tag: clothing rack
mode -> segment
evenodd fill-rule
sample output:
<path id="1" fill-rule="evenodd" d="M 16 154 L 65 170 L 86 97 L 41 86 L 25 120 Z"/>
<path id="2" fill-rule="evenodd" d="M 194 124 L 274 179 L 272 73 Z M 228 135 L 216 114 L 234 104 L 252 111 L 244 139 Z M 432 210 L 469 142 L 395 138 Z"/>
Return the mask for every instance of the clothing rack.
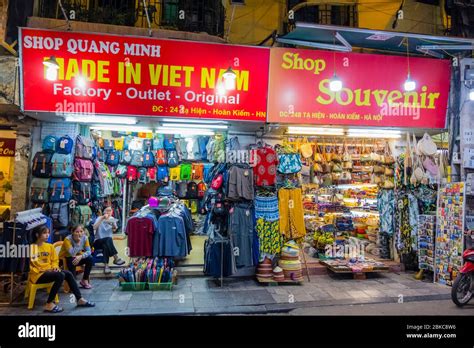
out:
<path id="1" fill-rule="evenodd" d="M 43 208 L 36 208 L 32 209 L 23 211 L 15 213 L 15 218 L 13 222 L 13 241 L 15 241 L 17 228 L 16 223 L 27 224 L 32 220 L 35 222 L 26 228 L 30 230 L 45 223 L 41 218 L 45 216 L 41 213 Z M 9 283 L 10 287 L 9 292 L 9 302 L 0 302 L 0 305 L 13 305 L 13 300 L 18 297 L 18 295 L 14 298 L 14 292 L 20 288 L 21 282 L 15 282 L 15 272 L 5 272 L 0 274 L 0 278 L 6 278 Z"/>

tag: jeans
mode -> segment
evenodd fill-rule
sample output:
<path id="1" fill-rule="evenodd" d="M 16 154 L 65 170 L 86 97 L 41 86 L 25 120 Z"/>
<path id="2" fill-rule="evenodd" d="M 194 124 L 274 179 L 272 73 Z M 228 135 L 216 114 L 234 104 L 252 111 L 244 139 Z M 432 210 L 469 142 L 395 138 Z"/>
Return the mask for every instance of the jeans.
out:
<path id="1" fill-rule="evenodd" d="M 106 265 L 109 263 L 109 259 L 110 257 L 118 254 L 118 253 L 113 243 L 113 241 L 111 237 L 106 237 L 108 238 L 99 239 L 94 242 L 94 248 L 103 250 L 104 260 L 104 261 Z"/>
<path id="2" fill-rule="evenodd" d="M 74 278 L 76 277 L 76 268 L 77 266 L 84 265 L 85 267 L 83 276 L 83 280 L 89 280 L 89 276 L 91 272 L 93 261 L 92 256 L 80 260 L 78 264 L 75 267 L 73 264 L 74 257 L 66 257 L 66 261 L 68 270 L 73 274 Z"/>
<path id="3" fill-rule="evenodd" d="M 63 282 L 65 281 L 67 282 L 77 301 L 82 297 L 76 281 L 72 273 L 68 271 L 52 272 L 54 271 L 47 271 L 41 275 L 38 279 L 36 283 L 38 284 L 42 284 L 54 282 L 54 284 L 52 287 L 47 300 L 47 304 L 53 302 Z"/>

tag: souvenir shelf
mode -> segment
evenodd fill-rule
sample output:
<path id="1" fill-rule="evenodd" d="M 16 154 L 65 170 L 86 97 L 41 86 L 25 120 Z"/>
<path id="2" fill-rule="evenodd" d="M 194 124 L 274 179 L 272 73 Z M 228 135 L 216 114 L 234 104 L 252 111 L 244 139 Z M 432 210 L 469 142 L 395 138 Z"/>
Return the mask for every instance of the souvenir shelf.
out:
<path id="1" fill-rule="evenodd" d="M 462 265 L 462 256 L 464 244 L 464 222 L 465 200 L 465 185 L 463 181 L 456 183 L 449 183 L 440 187 L 438 195 L 437 219 L 435 254 L 435 281 L 442 284 L 451 285 L 456 277 L 458 271 Z"/>
<path id="2" fill-rule="evenodd" d="M 419 267 L 421 269 L 430 271 L 434 272 L 434 262 L 435 246 L 436 224 L 436 215 L 419 215 L 418 220 L 418 245 Z"/>

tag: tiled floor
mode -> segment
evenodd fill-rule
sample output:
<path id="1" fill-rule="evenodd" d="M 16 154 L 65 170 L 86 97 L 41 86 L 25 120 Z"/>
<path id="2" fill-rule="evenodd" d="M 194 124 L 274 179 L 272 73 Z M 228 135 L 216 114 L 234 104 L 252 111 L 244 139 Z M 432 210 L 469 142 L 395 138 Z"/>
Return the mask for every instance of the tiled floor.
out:
<path id="1" fill-rule="evenodd" d="M 298 285 L 264 286 L 251 279 L 226 279 L 222 288 L 213 280 L 206 278 L 182 278 L 172 291 L 155 291 L 125 292 L 121 290 L 116 279 L 93 279 L 93 290 L 83 290 L 84 297 L 97 303 L 97 307 L 76 309 L 73 295 L 60 293 L 60 303 L 66 311 L 58 315 L 126 315 L 149 314 L 209 314 L 232 313 L 264 313 L 290 310 L 298 308 L 344 304 L 375 303 L 393 303 L 398 301 L 401 295 L 406 301 L 422 301 L 448 299 L 450 295 L 450 288 L 441 285 L 417 281 L 413 278 L 413 274 L 396 274 L 390 273 L 364 280 L 354 280 L 346 277 L 325 275 L 312 276 L 311 281 Z M 0 308 L 0 315 L 43 315 L 41 304 L 47 299 L 44 291 L 38 291 L 34 310 L 27 310 L 26 305 Z"/>

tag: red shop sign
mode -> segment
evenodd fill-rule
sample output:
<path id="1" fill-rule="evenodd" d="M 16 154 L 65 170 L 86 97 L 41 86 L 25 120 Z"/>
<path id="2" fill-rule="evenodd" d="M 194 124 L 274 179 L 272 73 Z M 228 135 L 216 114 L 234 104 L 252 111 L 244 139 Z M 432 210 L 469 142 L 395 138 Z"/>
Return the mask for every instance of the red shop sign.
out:
<path id="1" fill-rule="evenodd" d="M 15 157 L 16 140 L 17 139 L 5 138 L 0 138 L 0 157 Z"/>
<path id="2" fill-rule="evenodd" d="M 20 32 L 23 92 L 22 107 L 24 111 L 89 114 L 180 117 L 237 120 L 265 122 L 268 75 L 269 49 L 255 47 L 239 46 L 111 35 L 54 31 L 22 28 Z M 224 90 L 218 86 L 224 83 L 222 75 L 230 65 L 236 74 L 235 90 Z M 47 70 L 43 62 L 51 57 L 55 57 L 59 65 L 56 81 L 47 80 Z"/>
<path id="3" fill-rule="evenodd" d="M 329 81 L 334 73 L 334 53 L 320 50 L 312 50 L 277 48 L 271 48 L 270 66 L 268 122 L 306 124 L 396 127 L 431 128 L 444 128 L 445 124 L 450 81 L 450 60 L 445 60 L 410 57 L 410 68 L 412 80 L 416 81 L 416 89 L 411 92 L 405 92 L 403 86 L 407 76 L 407 57 L 396 56 L 350 53 L 335 53 L 336 73 L 343 83 L 343 89 L 337 93 L 329 90 Z"/>

